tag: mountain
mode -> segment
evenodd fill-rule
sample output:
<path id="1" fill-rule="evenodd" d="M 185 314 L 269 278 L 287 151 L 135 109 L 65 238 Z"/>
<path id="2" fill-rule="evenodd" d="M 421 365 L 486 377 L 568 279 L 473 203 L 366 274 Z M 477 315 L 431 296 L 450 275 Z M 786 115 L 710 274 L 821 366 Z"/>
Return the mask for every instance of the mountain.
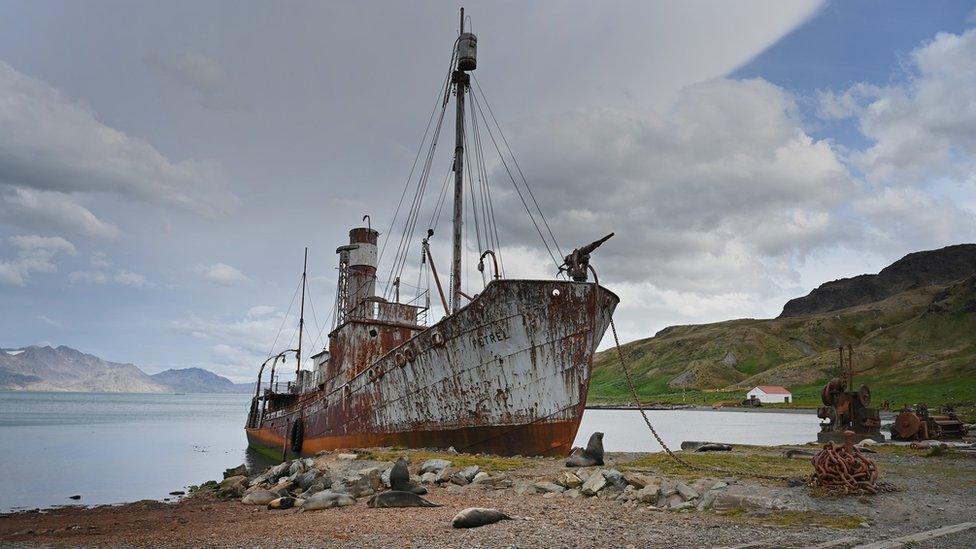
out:
<path id="1" fill-rule="evenodd" d="M 795 317 L 838 310 L 854 306 L 880 301 L 898 293 L 923 286 L 944 285 L 976 273 L 976 244 L 962 244 L 931 251 L 925 251 L 909 254 L 874 275 L 867 274 L 825 283 L 806 296 L 787 301 L 780 318 Z"/>
<path id="2" fill-rule="evenodd" d="M 650 338 L 627 343 L 621 347 L 643 399 L 672 400 L 684 390 L 703 402 L 742 397 L 746 389 L 759 384 L 787 385 L 801 404 L 816 404 L 822 384 L 837 373 L 837 346 L 851 344 L 855 353 L 855 384 L 868 383 L 877 398 L 899 403 L 926 401 L 930 404 L 976 401 L 976 245 L 969 244 L 910 254 L 875 275 L 865 275 L 824 284 L 805 297 L 791 300 L 776 319 L 741 319 L 710 324 L 667 327 Z M 596 354 L 590 392 L 591 401 L 631 401 L 615 350 L 611 349 Z"/>
<path id="3" fill-rule="evenodd" d="M 155 381 L 169 388 L 174 392 L 185 393 L 251 393 L 254 389 L 254 383 L 235 384 L 229 379 L 204 369 L 195 368 L 171 369 L 149 376 Z"/>
<path id="4" fill-rule="evenodd" d="M 236 384 L 226 378 L 200 368 L 172 369 L 149 376 L 135 365 L 110 362 L 65 346 L 54 348 L 47 346 L 32 346 L 21 349 L 0 349 L 0 390 L 103 392 L 160 393 L 251 393 L 254 389 L 254 383 Z"/>
<path id="5" fill-rule="evenodd" d="M 134 365 L 105 361 L 93 355 L 83 353 L 69 347 L 32 346 L 22 349 L 0 351 L 0 388 L 19 390 L 47 391 L 110 392 L 145 392 L 156 393 L 169 392 L 169 388 L 157 382 Z"/>

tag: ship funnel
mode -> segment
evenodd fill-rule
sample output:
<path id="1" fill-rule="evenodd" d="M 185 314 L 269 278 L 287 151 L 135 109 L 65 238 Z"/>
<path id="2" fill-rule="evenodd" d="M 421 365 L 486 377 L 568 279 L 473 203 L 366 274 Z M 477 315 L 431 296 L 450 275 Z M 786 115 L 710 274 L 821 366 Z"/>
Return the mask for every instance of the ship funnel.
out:
<path id="1" fill-rule="evenodd" d="M 378 231 L 367 227 L 351 229 L 349 233 L 348 262 L 347 282 L 348 286 L 348 305 L 350 309 L 355 308 L 364 300 L 375 296 Z"/>
<path id="2" fill-rule="evenodd" d="M 458 45 L 458 60 L 457 69 L 461 71 L 468 71 L 476 69 L 476 62 L 477 40 L 476 36 L 472 33 L 462 33 L 459 38 Z"/>

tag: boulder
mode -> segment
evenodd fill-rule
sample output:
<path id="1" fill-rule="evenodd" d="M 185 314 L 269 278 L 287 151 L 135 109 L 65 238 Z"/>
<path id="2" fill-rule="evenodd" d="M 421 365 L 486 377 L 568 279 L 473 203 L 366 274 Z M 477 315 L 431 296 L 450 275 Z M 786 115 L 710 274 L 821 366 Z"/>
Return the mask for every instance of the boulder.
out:
<path id="1" fill-rule="evenodd" d="M 392 471 L 392 466 L 383 471 L 381 475 L 381 480 L 384 486 L 388 488 L 391 487 L 390 475 Z"/>
<path id="2" fill-rule="evenodd" d="M 633 486 L 637 489 L 643 488 L 653 481 L 654 479 L 643 474 L 631 471 L 627 471 L 622 474 L 623 478 L 629 485 Z"/>
<path id="3" fill-rule="evenodd" d="M 257 490 L 247 495 L 242 499 L 242 503 L 248 505 L 268 505 L 271 501 L 280 497 L 279 495 L 267 490 Z"/>
<path id="4" fill-rule="evenodd" d="M 615 469 L 604 469 L 602 474 L 609 485 L 622 491 L 628 484 L 621 473 Z"/>
<path id="5" fill-rule="evenodd" d="M 515 485 L 515 493 L 519 495 L 528 495 L 535 494 L 538 492 L 533 484 L 527 482 L 523 482 Z"/>
<path id="6" fill-rule="evenodd" d="M 472 479 L 472 483 L 478 484 L 482 483 L 486 481 L 490 478 L 490 475 L 482 471 L 477 473 Z"/>
<path id="7" fill-rule="evenodd" d="M 657 485 L 648 485 L 637 490 L 635 494 L 635 499 L 642 503 L 655 503 L 658 499 L 660 495 L 660 487 Z"/>
<path id="8" fill-rule="evenodd" d="M 340 460 L 356 460 L 358 457 L 358 455 L 354 453 L 339 453 L 336 457 Z"/>
<path id="9" fill-rule="evenodd" d="M 676 486 L 677 491 L 684 501 L 689 501 L 700 497 L 700 493 L 693 488 L 683 483 L 678 482 Z"/>
<path id="10" fill-rule="evenodd" d="M 455 485 L 462 486 L 470 484 L 470 480 L 459 472 L 450 476 L 449 482 Z"/>
<path id="11" fill-rule="evenodd" d="M 607 485 L 607 481 L 602 472 L 592 474 L 582 485 L 580 492 L 586 496 L 594 496 Z"/>
<path id="12" fill-rule="evenodd" d="M 284 462 L 271 468 L 263 474 L 267 477 L 269 482 L 275 482 L 281 477 L 289 474 L 289 462 Z"/>
<path id="13" fill-rule="evenodd" d="M 247 486 L 247 477 L 242 475 L 226 478 L 217 486 L 217 496 L 225 498 L 238 498 L 242 496 Z"/>
<path id="14" fill-rule="evenodd" d="M 382 481 L 382 473 L 378 467 L 368 467 L 358 471 L 358 474 L 366 478 L 371 489 L 375 491 L 378 491 L 382 489 L 384 485 Z"/>
<path id="15" fill-rule="evenodd" d="M 355 504 L 355 499 L 348 494 L 335 492 L 330 490 L 326 490 L 317 493 L 307 498 L 301 507 L 305 510 L 315 510 L 346 506 Z"/>
<path id="16" fill-rule="evenodd" d="M 347 475 L 339 480 L 334 481 L 331 488 L 333 492 L 345 493 L 354 498 L 360 498 L 374 494 L 373 484 L 369 476 L 356 473 Z"/>
<path id="17" fill-rule="evenodd" d="M 421 475 L 420 480 L 421 483 L 429 484 L 433 483 L 437 480 L 438 476 L 436 473 L 430 472 L 426 472 Z"/>
<path id="18" fill-rule="evenodd" d="M 679 512 L 682 511 L 695 509 L 695 504 L 690 501 L 685 501 L 670 509 L 673 511 Z"/>
<path id="19" fill-rule="evenodd" d="M 236 467 L 226 469 L 223 473 L 223 478 L 226 479 L 235 476 L 247 476 L 248 472 L 245 464 L 242 464 Z"/>
<path id="20" fill-rule="evenodd" d="M 570 489 L 563 492 L 563 495 L 574 499 L 579 498 L 581 495 L 579 490 L 575 489 Z"/>
<path id="21" fill-rule="evenodd" d="M 308 489 L 304 490 L 303 495 L 307 497 L 322 491 L 328 488 L 326 485 L 319 480 L 312 484 Z M 331 481 L 329 484 L 331 485 Z"/>
<path id="22" fill-rule="evenodd" d="M 294 479 L 294 483 L 303 490 L 306 490 L 319 479 L 321 475 L 320 470 L 312 468 L 300 474 Z"/>
<path id="23" fill-rule="evenodd" d="M 437 473 L 451 466 L 451 462 L 443 459 L 431 459 L 422 463 L 420 469 L 421 474 L 431 472 Z"/>
<path id="24" fill-rule="evenodd" d="M 541 481 L 534 484 L 535 489 L 544 493 L 559 493 L 564 492 L 566 488 L 555 483 L 547 481 Z"/>
<path id="25" fill-rule="evenodd" d="M 293 477 L 298 474 L 303 473 L 306 469 L 305 465 L 303 460 L 295 460 L 291 462 L 288 470 L 288 474 Z"/>
<path id="26" fill-rule="evenodd" d="M 469 482 L 473 480 L 475 476 L 481 472 L 480 467 L 476 465 L 472 465 L 464 468 L 458 473 L 466 478 Z"/>
<path id="27" fill-rule="evenodd" d="M 564 471 L 557 477 L 556 483 L 568 489 L 579 488 L 583 482 L 575 473 Z"/>

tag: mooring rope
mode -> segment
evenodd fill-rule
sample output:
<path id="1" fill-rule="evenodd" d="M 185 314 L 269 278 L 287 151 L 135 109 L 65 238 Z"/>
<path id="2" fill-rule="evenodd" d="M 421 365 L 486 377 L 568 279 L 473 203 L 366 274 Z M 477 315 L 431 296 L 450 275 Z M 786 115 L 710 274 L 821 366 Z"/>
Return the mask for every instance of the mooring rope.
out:
<path id="1" fill-rule="evenodd" d="M 668 447 L 650 421 L 640 400 L 624 357 L 612 316 L 610 317 L 610 325 L 618 357 L 635 404 L 640 412 L 645 423 L 656 440 L 665 451 L 669 457 L 679 464 L 687 468 L 703 472 L 716 472 L 725 474 L 780 481 L 790 480 L 795 477 L 779 475 L 772 475 L 753 472 L 741 471 L 715 466 L 704 466 L 692 464 L 679 456 Z"/>

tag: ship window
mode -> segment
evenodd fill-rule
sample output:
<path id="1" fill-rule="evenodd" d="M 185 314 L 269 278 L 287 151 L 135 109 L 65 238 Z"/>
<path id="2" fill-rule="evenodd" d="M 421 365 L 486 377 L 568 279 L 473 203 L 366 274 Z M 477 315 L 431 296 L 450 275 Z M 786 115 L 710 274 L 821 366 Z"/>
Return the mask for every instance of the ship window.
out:
<path id="1" fill-rule="evenodd" d="M 371 328 L 369 331 L 369 332 L 370 337 L 376 337 L 378 333 L 376 329 L 375 328 Z"/>
<path id="2" fill-rule="evenodd" d="M 558 297 L 560 294 L 560 290 L 558 289 L 553 289 L 552 292 L 551 291 L 553 297 Z"/>

